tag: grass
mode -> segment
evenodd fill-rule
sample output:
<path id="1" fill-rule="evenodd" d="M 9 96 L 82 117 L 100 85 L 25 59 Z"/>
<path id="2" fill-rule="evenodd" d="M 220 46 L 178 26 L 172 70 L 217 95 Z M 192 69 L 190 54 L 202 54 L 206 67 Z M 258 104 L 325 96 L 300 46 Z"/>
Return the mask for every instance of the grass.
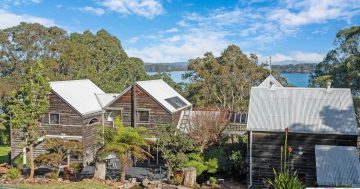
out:
<path id="1" fill-rule="evenodd" d="M 2 186 L 9 187 L 19 188 L 34 189 L 79 189 L 110 189 L 111 187 L 107 185 L 99 183 L 86 181 L 81 181 L 81 182 L 61 183 L 56 182 L 52 183 L 44 184 L 13 184 L 10 185 L 8 184 Z M 1 184 L 0 187 L 1 189 Z"/>
<path id="2" fill-rule="evenodd" d="M 0 148 L 0 164 L 3 163 L 8 162 L 8 152 L 10 151 L 10 147 L 9 146 L 5 146 L 1 145 Z"/>

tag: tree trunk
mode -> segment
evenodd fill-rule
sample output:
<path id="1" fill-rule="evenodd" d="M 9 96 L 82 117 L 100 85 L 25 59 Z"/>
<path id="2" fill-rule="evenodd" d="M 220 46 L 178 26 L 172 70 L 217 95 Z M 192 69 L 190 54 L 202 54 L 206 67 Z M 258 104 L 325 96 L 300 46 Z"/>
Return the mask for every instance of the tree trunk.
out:
<path id="1" fill-rule="evenodd" d="M 106 166 L 105 162 L 96 162 L 95 167 L 95 171 L 94 178 L 101 179 L 101 180 L 105 180 L 106 172 Z"/>
<path id="2" fill-rule="evenodd" d="M 168 167 L 167 176 L 168 181 L 170 181 L 171 176 L 172 172 L 172 169 L 170 165 L 169 167 L 169 163 L 167 163 Z"/>
<path id="3" fill-rule="evenodd" d="M 126 166 L 121 166 L 120 175 L 120 182 L 123 183 L 125 182 L 126 170 Z"/>
<path id="4" fill-rule="evenodd" d="M 30 166 L 30 172 L 29 179 L 33 179 L 34 175 L 35 168 L 33 154 L 33 144 L 30 144 L 29 149 Z"/>

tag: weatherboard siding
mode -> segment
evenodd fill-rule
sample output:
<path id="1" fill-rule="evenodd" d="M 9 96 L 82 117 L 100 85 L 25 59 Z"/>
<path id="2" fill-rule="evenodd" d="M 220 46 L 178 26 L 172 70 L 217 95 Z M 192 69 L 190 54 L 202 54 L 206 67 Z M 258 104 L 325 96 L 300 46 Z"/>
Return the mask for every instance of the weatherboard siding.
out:
<path id="1" fill-rule="evenodd" d="M 150 118 L 149 122 L 141 122 L 137 121 L 136 125 L 145 127 L 149 129 L 150 131 L 154 131 L 155 127 L 162 124 L 173 124 L 173 119 L 172 115 L 167 111 L 155 100 L 152 97 L 137 86 L 135 87 L 136 97 L 136 109 L 146 109 L 150 111 Z M 122 108 L 122 120 L 125 125 L 129 126 L 133 126 L 133 107 L 134 109 L 133 102 L 133 97 L 132 99 L 133 90 L 129 89 L 109 107 L 109 109 L 114 108 Z"/>
<path id="2" fill-rule="evenodd" d="M 316 145 L 325 145 L 348 146 L 357 146 L 357 136 L 347 135 L 336 135 L 314 134 L 301 134 L 289 133 L 288 138 L 288 145 L 292 147 L 293 151 L 289 162 L 291 167 L 295 169 L 300 176 L 304 176 L 306 186 L 315 186 L 316 182 L 315 146 Z M 252 148 L 252 171 L 253 187 L 256 188 L 266 187 L 265 179 L 274 178 L 273 168 L 279 169 L 280 163 L 280 146 L 284 145 L 284 133 L 268 132 L 253 132 L 252 141 L 253 139 Z M 298 155 L 299 147 L 303 147 L 303 155 Z"/>

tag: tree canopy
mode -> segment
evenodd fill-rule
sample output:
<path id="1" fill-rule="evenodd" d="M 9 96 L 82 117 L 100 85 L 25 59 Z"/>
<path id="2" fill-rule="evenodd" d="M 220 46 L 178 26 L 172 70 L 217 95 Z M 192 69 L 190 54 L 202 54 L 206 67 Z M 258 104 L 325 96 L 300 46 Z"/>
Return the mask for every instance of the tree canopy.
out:
<path id="1" fill-rule="evenodd" d="M 94 34 L 88 31 L 81 33 L 73 33 L 69 34 L 61 28 L 55 27 L 47 27 L 37 24 L 21 23 L 20 25 L 5 29 L 0 30 L 0 67 L 0 95 L 9 94 L 10 91 L 17 88 L 20 84 L 24 82 L 23 76 L 27 68 L 33 66 L 35 62 L 41 60 L 44 64 L 44 72 L 50 80 L 82 79 L 87 78 L 92 80 L 101 88 L 107 92 L 119 92 L 129 85 L 135 80 L 144 80 L 148 77 L 145 71 L 142 60 L 138 58 L 128 57 L 121 45 L 121 41 L 104 30 L 101 30 Z"/>
<path id="2" fill-rule="evenodd" d="M 355 96 L 360 96 L 360 50 L 359 46 L 360 38 L 360 26 L 353 26 L 353 27 L 340 30 L 336 35 L 335 43 L 336 48 L 328 52 L 326 56 L 323 61 L 318 64 L 315 71 L 311 76 L 310 81 L 310 85 L 314 87 L 325 87 L 329 81 L 332 85 L 332 86 L 340 88 L 350 88 Z"/>
<path id="3" fill-rule="evenodd" d="M 269 73 L 267 70 L 257 65 L 257 58 L 255 54 L 251 54 L 250 58 L 242 52 L 238 46 L 234 45 L 229 45 L 219 57 L 215 57 L 211 52 L 206 53 L 203 58 L 190 59 L 189 63 L 188 70 L 184 77 L 193 81 L 189 84 L 188 95 L 189 99 L 197 106 L 209 106 L 216 105 L 221 108 L 236 111 L 245 111 L 247 110 L 251 87 L 259 84 Z"/>

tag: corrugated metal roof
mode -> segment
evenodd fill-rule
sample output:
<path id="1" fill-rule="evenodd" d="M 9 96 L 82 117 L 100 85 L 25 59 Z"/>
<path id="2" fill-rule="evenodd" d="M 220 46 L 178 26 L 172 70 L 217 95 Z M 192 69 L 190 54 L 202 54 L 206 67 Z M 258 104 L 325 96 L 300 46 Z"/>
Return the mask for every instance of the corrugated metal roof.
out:
<path id="1" fill-rule="evenodd" d="M 272 75 L 270 75 L 257 87 L 263 87 L 267 88 L 274 87 L 283 87 L 280 82 L 275 79 Z"/>
<path id="2" fill-rule="evenodd" d="M 165 82 L 163 80 L 159 79 L 160 80 L 155 80 L 139 81 L 135 83 L 139 86 L 155 99 L 157 101 L 165 108 L 170 112 L 172 113 L 177 111 L 178 109 L 177 109 L 170 104 L 170 103 L 165 100 L 173 97 L 177 97 L 183 101 L 186 105 L 186 106 L 179 108 L 180 109 L 191 105 L 192 104 L 188 101 L 171 87 Z"/>
<path id="3" fill-rule="evenodd" d="M 292 87 L 274 88 L 252 87 L 251 92 L 247 129 L 257 131 L 283 131 L 287 126 L 290 132 L 329 134 L 341 134 L 358 135 L 357 125 L 351 93 L 349 89 L 340 89 L 332 88 L 328 89 L 320 88 L 298 88 Z"/>
<path id="4" fill-rule="evenodd" d="M 321 186 L 335 186 L 360 187 L 360 164 L 359 159 L 358 152 L 356 147 L 335 146 L 317 145 L 315 147 L 316 165 L 317 183 Z"/>
<path id="5" fill-rule="evenodd" d="M 102 108 L 103 108 L 113 100 L 120 94 L 117 93 L 108 93 L 104 94 L 96 94 L 96 96 Z"/>
<path id="6" fill-rule="evenodd" d="M 95 94 L 106 94 L 101 89 L 88 79 L 82 80 L 76 80 L 58 81 L 54 81 L 49 83 L 53 91 L 57 94 L 71 106 L 81 114 L 84 115 L 97 112 L 102 111 L 102 108 Z"/>

